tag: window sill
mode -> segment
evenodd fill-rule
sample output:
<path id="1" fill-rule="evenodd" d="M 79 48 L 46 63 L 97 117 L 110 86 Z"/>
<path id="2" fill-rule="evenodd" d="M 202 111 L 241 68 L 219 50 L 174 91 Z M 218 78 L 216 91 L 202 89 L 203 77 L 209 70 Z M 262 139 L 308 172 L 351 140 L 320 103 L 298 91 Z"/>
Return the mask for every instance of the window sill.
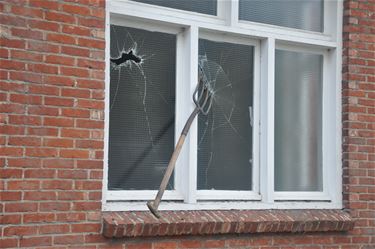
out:
<path id="1" fill-rule="evenodd" d="M 216 210 L 214 211 L 162 211 L 160 220 L 156 218 L 149 212 L 141 211 L 129 212 L 103 212 L 103 235 L 108 238 L 138 237 L 153 236 L 194 235 L 235 234 L 250 233 L 266 233 L 289 232 L 294 233 L 309 232 L 347 231 L 353 229 L 354 225 L 354 221 L 349 214 L 341 210 L 230 210 L 220 211 Z"/>

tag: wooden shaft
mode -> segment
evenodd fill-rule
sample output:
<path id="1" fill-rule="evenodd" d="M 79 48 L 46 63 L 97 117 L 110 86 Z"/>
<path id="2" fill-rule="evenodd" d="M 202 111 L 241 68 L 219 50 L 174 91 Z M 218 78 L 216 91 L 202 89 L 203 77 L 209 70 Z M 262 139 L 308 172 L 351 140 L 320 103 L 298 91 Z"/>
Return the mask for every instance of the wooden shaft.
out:
<path id="1" fill-rule="evenodd" d="M 156 210 L 157 212 L 160 202 L 165 190 L 175 166 L 177 160 L 183 145 L 185 141 L 186 136 L 194 119 L 199 112 L 199 108 L 195 108 L 194 110 L 189 117 L 181 133 L 181 135 L 178 141 L 174 151 L 168 164 L 166 171 L 164 175 L 157 194 L 155 199 L 152 203 L 152 206 L 155 212 Z"/>

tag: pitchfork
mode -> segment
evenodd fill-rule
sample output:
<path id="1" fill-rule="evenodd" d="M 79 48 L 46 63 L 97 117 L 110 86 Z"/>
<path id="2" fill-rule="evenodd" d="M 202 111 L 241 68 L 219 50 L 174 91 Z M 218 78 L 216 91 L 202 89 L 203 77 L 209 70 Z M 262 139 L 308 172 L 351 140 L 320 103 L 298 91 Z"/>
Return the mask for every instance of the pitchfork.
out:
<path id="1" fill-rule="evenodd" d="M 199 67 L 200 72 L 200 76 L 198 80 L 198 83 L 192 97 L 196 107 L 190 115 L 185 124 L 173 153 L 169 162 L 158 191 L 157 195 L 153 201 L 148 201 L 147 205 L 150 211 L 158 218 L 160 218 L 160 213 L 159 215 L 158 209 L 160 202 L 170 178 L 183 145 L 186 137 L 189 131 L 191 125 L 195 118 L 198 113 L 203 113 L 201 114 L 207 115 L 212 105 L 212 92 L 209 88 L 208 82 L 203 72 L 202 68 Z"/>

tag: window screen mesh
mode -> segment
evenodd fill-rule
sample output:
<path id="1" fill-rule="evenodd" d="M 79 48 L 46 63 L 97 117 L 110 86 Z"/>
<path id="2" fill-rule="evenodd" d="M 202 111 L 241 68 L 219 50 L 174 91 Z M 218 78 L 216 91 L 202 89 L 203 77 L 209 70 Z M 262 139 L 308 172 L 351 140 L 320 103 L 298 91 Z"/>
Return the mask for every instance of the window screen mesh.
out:
<path id="1" fill-rule="evenodd" d="M 211 15 L 217 15 L 217 0 L 132 0 L 138 2 L 139 2 L 156 5 L 166 7 L 184 10 Z"/>
<path id="2" fill-rule="evenodd" d="M 118 65 L 111 63 L 110 78 L 110 114 L 109 147 L 109 174 L 108 189 L 113 190 L 152 190 L 158 188 L 174 147 L 175 88 L 176 37 L 173 35 L 137 29 L 111 25 L 111 59 L 115 60 L 124 52 L 129 55 L 133 55 L 140 60 L 137 64 L 135 57 L 127 56 L 128 60 L 122 64 Z M 173 176 L 167 188 L 173 188 Z"/>
<path id="3" fill-rule="evenodd" d="M 198 189 L 235 190 L 252 190 L 252 129 L 251 122 L 252 114 L 251 110 L 253 97 L 253 46 L 219 42 L 215 42 L 203 39 L 199 39 L 199 61 L 200 65 L 203 69 L 204 74 L 210 84 L 213 95 L 213 102 L 212 107 L 208 115 L 199 114 L 198 119 Z"/>
<path id="4" fill-rule="evenodd" d="M 323 12 L 324 5 L 323 0 L 239 0 L 239 19 L 249 21 L 275 25 L 318 32 L 323 32 L 323 18 L 324 10 Z"/>
<path id="5" fill-rule="evenodd" d="M 322 55 L 316 55 L 304 53 L 276 50 L 275 65 L 275 189 L 278 191 L 322 191 L 322 68 L 323 60 Z"/>

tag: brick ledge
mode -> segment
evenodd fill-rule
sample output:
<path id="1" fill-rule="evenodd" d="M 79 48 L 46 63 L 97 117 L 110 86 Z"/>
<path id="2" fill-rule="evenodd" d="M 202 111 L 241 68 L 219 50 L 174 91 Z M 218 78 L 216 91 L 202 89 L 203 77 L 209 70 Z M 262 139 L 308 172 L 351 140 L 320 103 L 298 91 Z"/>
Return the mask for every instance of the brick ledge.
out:
<path id="1" fill-rule="evenodd" d="M 156 218 L 149 212 L 142 211 L 130 212 L 103 212 L 103 235 L 108 238 L 156 236 L 191 235 L 237 234 L 246 233 L 261 233 L 292 232 L 292 233 L 305 232 L 346 231 L 353 229 L 354 222 L 348 213 L 341 210 L 224 210 L 215 210 L 211 211 L 162 211 L 160 220 Z"/>

